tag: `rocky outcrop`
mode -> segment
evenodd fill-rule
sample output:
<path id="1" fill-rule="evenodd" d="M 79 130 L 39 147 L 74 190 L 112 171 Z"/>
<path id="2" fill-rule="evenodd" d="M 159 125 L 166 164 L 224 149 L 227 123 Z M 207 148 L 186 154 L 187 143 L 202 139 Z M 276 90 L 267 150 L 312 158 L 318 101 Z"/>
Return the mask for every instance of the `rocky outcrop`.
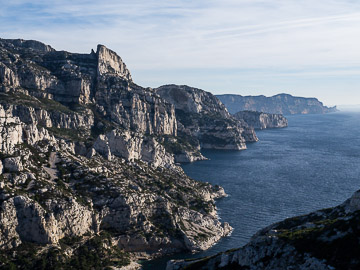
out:
<path id="1" fill-rule="evenodd" d="M 184 269 L 255 269 L 273 270 L 278 269 L 356 269 L 360 267 L 360 260 L 358 256 L 359 246 L 358 240 L 360 233 L 358 225 L 360 220 L 360 202 L 359 204 L 360 191 L 357 191 L 352 197 L 341 205 L 336 207 L 317 211 L 306 215 L 287 219 L 281 222 L 272 225 L 256 233 L 248 244 L 238 249 L 228 251 L 206 258 L 191 260 L 172 261 L 168 263 L 167 270 Z"/>
<path id="2" fill-rule="evenodd" d="M 33 144 L 41 140 L 47 139 L 48 140 L 54 140 L 53 136 L 49 134 L 48 130 L 42 127 L 38 127 L 35 123 L 31 122 L 28 123 L 21 121 L 20 117 L 16 116 L 13 110 L 14 106 L 10 105 L 3 106 L 0 100 L 0 152 L 4 155 L 9 155 L 13 154 L 16 150 L 17 146 L 24 143 Z M 30 116 L 26 114 L 23 116 L 27 117 Z"/>
<path id="3" fill-rule="evenodd" d="M 126 79 L 130 81 L 132 80 L 131 75 L 125 64 L 119 56 L 114 52 L 102 45 L 98 45 L 97 49 L 98 67 L 97 72 L 98 76 L 105 75 L 112 75 L 119 76 Z"/>
<path id="4" fill-rule="evenodd" d="M 283 128 L 288 126 L 288 121 L 283 115 L 279 114 L 272 114 L 259 112 L 249 111 L 241 111 L 233 115 L 236 119 L 242 120 L 255 129 L 279 128 Z"/>
<path id="5" fill-rule="evenodd" d="M 210 93 L 203 90 L 183 85 L 165 85 L 160 87 L 155 90 L 160 96 L 175 106 L 176 109 L 189 113 L 195 113 L 199 114 L 203 113 L 210 114 L 218 114 L 222 117 L 227 118 L 231 117 L 224 105 L 220 101 L 220 100 Z"/>
<path id="6" fill-rule="evenodd" d="M 4 159 L 4 167 L 7 171 L 12 172 L 20 172 L 24 169 L 23 168 L 21 157 L 9 157 Z"/>
<path id="7" fill-rule="evenodd" d="M 104 135 L 100 135 L 95 142 L 93 148 L 99 153 L 105 156 L 108 160 L 112 160 L 112 155 L 122 157 L 130 161 L 141 160 L 150 163 L 155 166 L 169 167 L 174 164 L 174 158 L 171 154 L 167 153 L 164 147 L 153 138 L 140 136 L 139 134 L 128 131 L 114 130 Z"/>
<path id="8" fill-rule="evenodd" d="M 6 200 L 2 204 L 2 210 L 0 214 L 2 216 L 1 231 L 3 233 L 0 248 L 4 249 L 4 247 L 10 248 L 18 246 L 23 242 L 33 242 L 41 244 L 58 244 L 59 240 L 66 235 L 81 236 L 87 232 L 93 231 L 93 214 L 91 210 L 79 204 L 74 199 L 67 202 L 55 201 L 51 201 L 50 207 L 54 207 L 53 211 L 47 211 L 37 202 L 27 197 L 21 196 L 17 196 Z"/>
<path id="9" fill-rule="evenodd" d="M 19 82 L 17 77 L 12 70 L 8 68 L 5 64 L 1 63 L 0 64 L 0 82 L 3 87 L 7 87 L 11 86 L 15 87 L 19 86 Z"/>
<path id="10" fill-rule="evenodd" d="M 191 150 L 184 150 L 179 153 L 174 155 L 175 162 L 178 163 L 189 163 L 197 161 L 206 160 L 208 159 L 202 155 L 199 151 L 201 149 L 197 149 L 197 151 Z"/>
<path id="11" fill-rule="evenodd" d="M 179 133 L 196 137 L 199 141 L 201 148 L 206 149 L 222 149 L 241 150 L 246 149 L 246 141 L 257 141 L 256 135 L 253 129 L 247 125 L 242 121 L 238 121 L 231 116 L 225 107 L 215 96 L 208 92 L 198 89 L 186 86 L 170 85 L 163 85 L 155 90 L 160 96 L 175 106 L 177 117 L 182 126 L 179 130 Z M 184 152 L 180 154 L 184 157 Z"/>
<path id="12" fill-rule="evenodd" d="M 336 107 L 327 107 L 321 102 L 315 98 L 310 98 L 296 97 L 286 94 L 279 94 L 271 97 L 259 96 L 245 96 L 237 95 L 228 94 L 224 95 L 216 95 L 226 107 L 230 113 L 234 114 L 240 111 L 255 111 L 268 113 L 275 114 L 282 114 L 286 115 L 293 114 L 320 114 L 333 112 L 337 111 Z"/>

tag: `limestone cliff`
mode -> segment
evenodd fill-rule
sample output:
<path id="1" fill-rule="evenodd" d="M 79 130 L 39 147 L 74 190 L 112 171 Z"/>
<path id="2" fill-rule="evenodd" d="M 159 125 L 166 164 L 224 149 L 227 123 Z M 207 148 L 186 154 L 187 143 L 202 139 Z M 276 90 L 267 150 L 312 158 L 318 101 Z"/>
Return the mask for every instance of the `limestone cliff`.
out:
<path id="1" fill-rule="evenodd" d="M 315 269 L 319 270 L 340 269 L 359 269 L 360 265 L 358 240 L 360 235 L 359 225 L 360 217 L 360 191 L 357 191 L 351 198 L 339 206 L 332 208 L 321 210 L 302 216 L 287 219 L 281 222 L 271 225 L 255 234 L 247 245 L 240 248 L 224 252 L 211 257 L 187 261 L 173 261 L 168 263 L 167 270 L 173 270 L 186 269 L 190 270 L 213 269 L 243 269 L 260 270 L 297 269 L 302 270 Z"/>
<path id="2" fill-rule="evenodd" d="M 179 128 L 179 133 L 186 134 L 196 137 L 199 141 L 201 148 L 208 149 L 226 149 L 239 150 L 246 149 L 246 142 L 258 141 L 254 129 L 250 127 L 243 121 L 239 121 L 232 117 L 224 106 L 215 96 L 208 92 L 187 86 L 169 85 L 163 85 L 155 90 L 160 96 L 175 106 L 177 119 L 182 124 L 182 128 Z"/>
<path id="3" fill-rule="evenodd" d="M 321 102 L 315 98 L 311 98 L 295 97 L 288 94 L 279 94 L 271 97 L 261 96 L 244 96 L 238 95 L 226 94 L 224 95 L 217 95 L 218 98 L 223 102 L 230 113 L 234 114 L 240 111 L 256 111 L 275 114 L 282 114 L 286 115 L 293 114 L 320 114 L 333 112 L 337 111 L 336 107 L 327 107 Z"/>
<path id="4" fill-rule="evenodd" d="M 41 42 L 33 41 L 0 39 L 0 268 L 49 269 L 94 269 L 125 266 L 138 257 L 149 258 L 175 252 L 204 250 L 229 233 L 232 228 L 226 223 L 220 222 L 216 214 L 215 199 L 225 196 L 223 188 L 189 179 L 175 163 L 174 151 L 178 149 L 185 150 L 183 158 L 196 160 L 192 140 L 197 140 L 191 134 L 185 139 L 178 136 L 178 128 L 184 130 L 183 125 L 177 123 L 174 106 L 162 98 L 153 90 L 140 87 L 133 82 L 129 71 L 120 57 L 114 52 L 101 45 L 89 54 L 79 54 L 55 50 Z"/>
<path id="5" fill-rule="evenodd" d="M 233 115 L 236 119 L 242 120 L 255 129 L 279 128 L 283 128 L 288 126 L 288 122 L 287 120 L 283 115 L 279 114 L 273 114 L 251 111 L 241 111 Z"/>

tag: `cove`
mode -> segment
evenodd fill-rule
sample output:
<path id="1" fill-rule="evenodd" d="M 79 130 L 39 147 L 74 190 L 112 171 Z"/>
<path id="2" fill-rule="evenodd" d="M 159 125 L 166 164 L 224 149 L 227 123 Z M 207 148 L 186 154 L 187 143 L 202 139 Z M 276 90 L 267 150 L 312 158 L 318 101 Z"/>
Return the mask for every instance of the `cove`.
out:
<path id="1" fill-rule="evenodd" d="M 352 195 L 360 186 L 360 113 L 353 113 L 340 112 L 322 115 L 295 115 L 287 116 L 289 123 L 289 128 L 257 131 L 260 142 L 249 144 L 247 151 L 225 151 L 205 150 L 201 152 L 211 160 L 197 162 L 183 165 L 184 171 L 191 177 L 197 180 L 205 181 L 223 186 L 229 196 L 218 201 L 217 205 L 220 218 L 230 223 L 234 230 L 230 236 L 223 239 L 209 250 L 195 254 L 180 254 L 169 256 L 144 264 L 144 269 L 165 269 L 167 261 L 171 259 L 209 256 L 222 251 L 239 247 L 247 243 L 253 234 L 260 229 L 289 217 L 305 214 L 315 210 L 335 206 L 341 203 Z"/>

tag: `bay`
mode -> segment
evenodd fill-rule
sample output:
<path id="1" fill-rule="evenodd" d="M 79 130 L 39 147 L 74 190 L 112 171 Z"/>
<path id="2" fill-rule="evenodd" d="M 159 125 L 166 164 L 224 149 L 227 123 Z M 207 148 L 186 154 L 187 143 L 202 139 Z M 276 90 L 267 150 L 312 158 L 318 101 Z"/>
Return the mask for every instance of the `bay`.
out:
<path id="1" fill-rule="evenodd" d="M 144 263 L 144 269 L 165 269 L 167 260 L 173 259 L 208 256 L 223 251 L 245 245 L 258 230 L 288 217 L 305 214 L 315 210 L 335 206 L 341 203 L 352 195 L 356 190 L 360 189 L 360 113 L 352 112 L 340 112 L 322 115 L 288 115 L 289 127 L 282 129 L 276 129 L 257 131 L 259 142 L 248 144 L 248 149 L 244 151 L 205 150 L 201 152 L 211 160 L 182 165 L 184 170 L 191 178 L 223 186 L 229 196 L 217 201 L 218 212 L 222 221 L 229 222 L 234 229 L 232 235 L 222 239 L 218 244 L 206 251 L 195 254 L 179 254 Z"/>

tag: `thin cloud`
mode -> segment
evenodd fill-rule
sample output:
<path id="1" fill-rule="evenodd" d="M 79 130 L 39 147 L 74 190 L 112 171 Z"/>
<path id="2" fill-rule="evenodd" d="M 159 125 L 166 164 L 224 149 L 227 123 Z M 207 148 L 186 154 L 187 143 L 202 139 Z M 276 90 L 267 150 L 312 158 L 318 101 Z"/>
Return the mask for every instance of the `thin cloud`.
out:
<path id="1" fill-rule="evenodd" d="M 276 31 L 293 29 L 313 26 L 339 22 L 360 22 L 360 13 L 356 13 L 352 14 L 347 14 L 343 15 L 333 16 L 318 18 L 313 18 L 290 21 L 275 22 L 277 23 L 269 24 L 251 25 L 233 28 L 221 29 L 216 30 L 212 31 L 207 31 L 203 33 L 203 37 L 208 37 L 208 39 L 221 39 L 232 38 L 247 35 L 252 35 L 256 34 L 267 33 Z"/>
<path id="2" fill-rule="evenodd" d="M 274 77 L 267 86 L 274 89 L 275 84 L 281 85 L 280 78 L 293 79 L 293 85 L 303 85 L 298 80 L 317 77 L 323 79 L 323 85 L 333 89 L 337 84 L 327 82 L 331 76 L 348 87 L 347 78 L 353 83 L 352 77 L 358 75 L 358 69 L 349 69 L 360 65 L 360 2 L 347 0 L 311 0 L 298 1 L 292 0 L 282 1 L 260 0 L 200 0 L 196 1 L 182 0 L 108 0 L 102 1 L 78 0 L 30 1 L 16 0 L 8 1 L 0 0 L 0 32 L 2 38 L 15 38 L 36 39 L 47 43 L 59 50 L 66 50 L 80 52 L 88 52 L 99 43 L 104 44 L 119 53 L 126 62 L 138 82 L 148 86 L 155 86 L 162 82 L 180 81 L 184 79 L 183 83 L 195 83 L 198 87 L 217 90 L 213 85 L 222 85 L 216 81 L 226 78 L 226 88 L 234 91 L 251 84 L 265 87 L 246 71 L 262 70 L 258 75 L 262 78 Z M 237 80 L 232 74 L 243 71 L 242 80 Z M 207 77 L 201 70 L 206 70 L 212 75 Z M 291 75 L 283 70 L 297 70 Z M 360 82 L 354 84 L 353 88 L 360 87 Z M 189 75 L 185 70 L 192 70 L 193 75 Z M 181 79 L 180 74 L 187 75 Z"/>

